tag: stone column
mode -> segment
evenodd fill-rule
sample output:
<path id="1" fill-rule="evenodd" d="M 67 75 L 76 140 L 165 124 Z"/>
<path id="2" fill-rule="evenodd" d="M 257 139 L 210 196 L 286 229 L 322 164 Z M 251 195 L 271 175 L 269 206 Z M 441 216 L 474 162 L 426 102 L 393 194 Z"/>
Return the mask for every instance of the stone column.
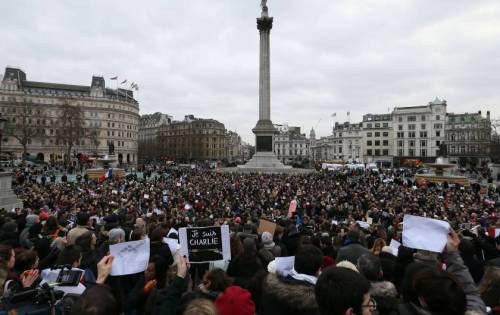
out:
<path id="1" fill-rule="evenodd" d="M 257 19 L 257 27 L 260 32 L 260 56 L 259 79 L 259 121 L 271 121 L 270 114 L 270 30 L 272 29 L 273 19 L 272 17 L 263 16 Z"/>

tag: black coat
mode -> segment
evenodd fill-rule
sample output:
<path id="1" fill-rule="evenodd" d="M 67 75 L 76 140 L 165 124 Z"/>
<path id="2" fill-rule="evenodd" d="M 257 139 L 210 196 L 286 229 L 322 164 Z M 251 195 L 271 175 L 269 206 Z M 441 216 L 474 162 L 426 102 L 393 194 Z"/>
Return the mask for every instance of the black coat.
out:
<path id="1" fill-rule="evenodd" d="M 150 245 L 150 257 L 157 255 L 165 259 L 167 263 L 169 266 L 173 264 L 174 260 L 171 252 L 167 244 L 165 244 L 161 242 L 152 242 Z"/>

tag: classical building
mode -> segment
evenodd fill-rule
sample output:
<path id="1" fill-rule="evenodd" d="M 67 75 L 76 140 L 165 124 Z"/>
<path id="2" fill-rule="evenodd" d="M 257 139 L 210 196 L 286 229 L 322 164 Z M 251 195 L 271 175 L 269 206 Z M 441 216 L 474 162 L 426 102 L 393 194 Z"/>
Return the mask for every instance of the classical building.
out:
<path id="1" fill-rule="evenodd" d="M 391 114 L 368 114 L 363 116 L 362 128 L 363 144 L 363 163 L 375 163 L 380 167 L 391 167 L 392 165 L 394 152 L 393 151 L 394 146 L 393 139 L 393 122 Z"/>
<path id="2" fill-rule="evenodd" d="M 325 162 L 333 160 L 333 136 L 326 137 L 322 137 L 319 139 L 315 139 L 313 144 L 311 142 L 310 150 L 311 160 L 318 162 Z"/>
<path id="3" fill-rule="evenodd" d="M 286 125 L 275 125 L 276 130 L 278 130 L 274 137 L 274 153 L 280 161 L 281 161 L 285 164 L 290 164 L 294 161 L 298 162 L 299 161 L 308 160 L 310 155 L 309 150 L 309 139 L 306 138 L 306 135 L 301 133 L 301 128 L 299 127 L 290 126 Z"/>
<path id="4" fill-rule="evenodd" d="M 363 159 L 363 136 L 362 131 L 363 123 L 355 123 L 345 122 L 341 124 L 336 122 L 333 128 L 333 132 L 332 137 L 329 138 L 331 142 L 333 151 L 333 160 L 342 160 L 346 162 L 361 162 Z"/>
<path id="5" fill-rule="evenodd" d="M 68 143 L 57 136 L 64 132 L 58 127 L 65 107 L 77 108 L 82 115 L 84 131 L 80 139 L 76 140 L 70 148 L 71 159 L 80 154 L 96 154 L 103 155 L 108 153 L 108 144 L 113 144 L 115 154 L 122 163 L 136 164 L 137 158 L 137 145 L 139 114 L 139 105 L 131 90 L 106 88 L 104 78 L 100 76 L 93 76 L 90 86 L 64 84 L 31 81 L 27 80 L 26 73 L 20 69 L 7 67 L 0 85 L 0 109 L 2 116 L 8 120 L 8 125 L 13 126 L 14 134 L 4 133 L 2 141 L 2 152 L 9 154 L 12 159 L 21 159 L 24 151 L 22 141 L 26 146 L 26 154 L 39 160 L 48 161 L 63 160 L 68 154 Z M 21 135 L 22 130 L 28 131 Z M 36 133 L 30 132 L 36 129 Z"/>
<path id="6" fill-rule="evenodd" d="M 445 139 L 446 110 L 447 104 L 445 100 L 441 100 L 437 98 L 428 104 L 423 106 L 401 107 L 395 107 L 392 113 L 393 121 L 393 135 L 395 144 L 394 163 L 397 166 L 401 165 L 406 159 L 417 159 L 426 162 L 433 162 L 438 155 L 440 147 Z"/>
<path id="7" fill-rule="evenodd" d="M 160 158 L 160 152 L 158 144 L 158 135 L 160 131 L 161 126 L 168 125 L 172 122 L 173 117 L 159 112 L 155 112 L 157 113 L 151 114 L 141 115 L 139 120 L 138 145 L 138 151 L 139 161 L 143 162 L 147 161 L 156 160 Z"/>
<path id="8" fill-rule="evenodd" d="M 226 132 L 224 124 L 212 119 L 206 119 L 196 118 L 192 115 L 188 115 L 181 121 L 173 121 L 169 124 L 160 126 L 158 141 L 162 158 L 181 162 L 196 161 L 208 161 L 221 160 L 225 158 L 225 146 Z"/>
<path id="9" fill-rule="evenodd" d="M 228 130 L 225 135 L 225 158 L 228 162 L 232 162 L 243 163 L 244 160 L 243 155 L 243 147 L 241 137 L 235 132 Z"/>
<path id="10" fill-rule="evenodd" d="M 446 152 L 451 162 L 464 167 L 478 167 L 482 164 L 490 161 L 490 152 L 492 140 L 491 129 L 490 112 L 488 111 L 485 118 L 481 115 L 481 111 L 474 113 L 467 113 L 461 114 L 447 113 L 446 118 L 445 130 L 446 136 L 445 144 L 446 146 Z"/>

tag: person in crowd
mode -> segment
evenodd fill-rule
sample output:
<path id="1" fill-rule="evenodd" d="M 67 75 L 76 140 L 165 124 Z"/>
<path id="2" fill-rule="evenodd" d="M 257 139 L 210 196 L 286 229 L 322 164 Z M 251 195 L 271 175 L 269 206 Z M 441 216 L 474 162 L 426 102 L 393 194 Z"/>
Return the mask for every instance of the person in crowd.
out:
<path id="1" fill-rule="evenodd" d="M 487 266 L 483 277 L 479 287 L 479 291 L 483 300 L 487 306 L 491 308 L 494 315 L 500 314 L 500 268 L 495 266 Z"/>
<path id="2" fill-rule="evenodd" d="M 395 286 L 392 282 L 383 280 L 383 273 L 380 258 L 372 254 L 363 254 L 358 260 L 357 267 L 358 271 L 370 282 L 370 288 L 369 292 L 371 297 L 376 301 L 378 313 L 381 315 L 392 314 L 396 309 L 398 302 L 398 293 Z"/>
<path id="3" fill-rule="evenodd" d="M 248 288 L 250 281 L 256 273 L 263 268 L 261 261 L 257 255 L 257 250 L 256 246 L 255 239 L 250 237 L 246 237 L 243 241 L 243 251 L 240 255 L 235 257 L 231 261 L 228 267 L 227 274 L 234 279 L 235 284 L 244 288 Z"/>
<path id="4" fill-rule="evenodd" d="M 370 250 L 363 246 L 360 242 L 360 234 L 358 230 L 354 229 L 347 233 L 347 245 L 346 245 L 339 249 L 336 259 L 337 262 L 340 262 L 344 260 L 347 260 L 355 265 L 361 255 L 370 253 Z"/>
<path id="5" fill-rule="evenodd" d="M 215 301 L 215 305 L 220 315 L 255 315 L 255 305 L 251 297 L 250 292 L 238 286 L 229 286 L 219 295 Z"/>
<path id="6" fill-rule="evenodd" d="M 375 300 L 372 299 L 369 292 L 370 288 L 370 282 L 357 272 L 345 268 L 331 267 L 324 270 L 319 277 L 315 289 L 315 295 L 320 315 L 371 315 L 375 313 L 377 307 Z"/>
<path id="7" fill-rule="evenodd" d="M 90 218 L 89 214 L 85 211 L 81 211 L 76 214 L 76 222 L 77 226 L 69 231 L 67 235 L 67 241 L 68 245 L 73 245 L 78 237 L 89 231 Z"/>
<path id="8" fill-rule="evenodd" d="M 198 299 L 192 300 L 187 306 L 182 314 L 185 315 L 220 315 L 215 305 L 211 300 L 205 299 L 200 298 Z"/>
<path id="9" fill-rule="evenodd" d="M 87 231 L 79 236 L 75 241 L 74 245 L 80 249 L 82 257 L 81 260 L 80 267 L 86 271 L 86 275 L 91 278 L 87 280 L 93 281 L 90 279 L 93 279 L 97 273 L 97 266 L 98 260 L 97 253 L 95 249 L 96 241 L 96 237 L 94 233 Z"/>
<path id="10" fill-rule="evenodd" d="M 173 262 L 173 257 L 168 245 L 163 242 L 163 239 L 166 235 L 166 231 L 161 227 L 156 227 L 150 234 L 150 254 L 153 258 L 153 256 L 157 255 L 165 259 L 167 265 L 172 265 L 174 261 Z"/>
<path id="11" fill-rule="evenodd" d="M 262 285 L 261 308 L 258 313 L 263 315 L 272 314 L 287 314 L 308 315 L 317 314 L 318 308 L 315 298 L 314 291 L 318 275 L 320 274 L 323 263 L 323 254 L 320 249 L 312 245 L 302 245 L 295 256 L 294 269 L 287 275 L 270 273 L 264 279 Z"/>
<path id="12" fill-rule="evenodd" d="M 24 228 L 21 232 L 19 236 L 19 242 L 20 246 L 26 249 L 31 249 L 35 246 L 32 242 L 31 243 L 29 229 L 35 224 L 40 223 L 40 220 L 38 215 L 34 214 L 30 214 L 26 216 L 26 223 Z"/>
<path id="13" fill-rule="evenodd" d="M 38 280 L 39 275 L 39 271 L 36 269 L 30 269 L 26 270 L 19 274 L 15 272 L 14 268 L 16 263 L 16 255 L 14 251 L 11 246 L 7 245 L 0 245 L 0 267 L 4 269 L 7 273 L 7 277 L 4 283 L 4 291 L 18 292 L 27 288 L 31 288 L 34 283 Z"/>
<path id="14" fill-rule="evenodd" d="M 17 229 L 17 225 L 15 221 L 10 220 L 8 221 L 2 225 L 0 232 L 0 244 L 3 245 L 7 245 L 13 247 L 11 248 L 15 248 L 19 247 L 19 234 Z"/>
<path id="15" fill-rule="evenodd" d="M 200 285 L 192 291 L 187 293 L 183 296 L 181 304 L 185 306 L 189 304 L 192 300 L 201 299 L 207 299 L 214 302 L 221 293 L 225 291 L 225 289 L 232 285 L 233 280 L 229 277 L 224 270 L 218 268 L 214 268 L 206 272 L 204 275 Z"/>

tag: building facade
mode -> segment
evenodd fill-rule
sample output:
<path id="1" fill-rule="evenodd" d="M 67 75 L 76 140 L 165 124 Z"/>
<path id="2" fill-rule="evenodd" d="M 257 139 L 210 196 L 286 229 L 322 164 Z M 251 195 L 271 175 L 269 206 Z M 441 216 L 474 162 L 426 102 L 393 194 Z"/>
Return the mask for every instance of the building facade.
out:
<path id="1" fill-rule="evenodd" d="M 243 163 L 244 159 L 243 154 L 243 147 L 241 137 L 235 132 L 231 131 L 227 131 L 225 135 L 225 158 L 228 162 L 235 163 Z"/>
<path id="2" fill-rule="evenodd" d="M 26 73 L 20 69 L 7 67 L 0 85 L 0 110 L 3 118 L 8 120 L 7 127 L 11 126 L 15 133 L 3 133 L 2 138 L 2 152 L 13 159 L 21 159 L 24 151 L 23 141 L 25 142 L 27 155 L 42 161 L 61 161 L 68 157 L 67 148 L 68 144 L 58 139 L 57 135 L 61 133 L 59 125 L 64 106 L 77 107 L 81 114 L 83 121 L 84 132 L 78 140 L 74 142 L 70 148 L 72 158 L 76 157 L 79 153 L 89 155 L 94 154 L 103 155 L 108 153 L 109 145 L 113 145 L 115 153 L 121 163 L 135 164 L 137 160 L 138 140 L 139 105 L 131 90 L 106 88 L 104 78 L 99 76 L 93 76 L 90 86 L 74 85 L 31 81 L 27 80 Z M 21 130 L 28 131 L 20 135 Z"/>
<path id="3" fill-rule="evenodd" d="M 426 162 L 433 162 L 438 155 L 439 150 L 445 139 L 446 109 L 447 105 L 446 101 L 438 98 L 424 106 L 402 107 L 395 107 L 392 113 L 393 121 L 393 135 L 395 144 L 394 149 L 394 164 L 398 166 L 404 163 L 405 160 L 412 159 L 417 159 Z"/>
<path id="4" fill-rule="evenodd" d="M 393 129 L 393 122 L 391 114 L 368 114 L 363 116 L 362 128 L 363 142 L 363 163 L 375 163 L 380 167 L 385 167 L 387 168 L 392 167 L 394 154 L 393 150 L 394 146 Z"/>
<path id="5" fill-rule="evenodd" d="M 186 115 L 183 121 L 173 121 L 169 124 L 160 126 L 159 139 L 158 141 L 162 158 L 170 160 L 182 162 L 201 161 L 210 161 L 221 160 L 225 158 L 225 146 L 226 132 L 224 124 L 212 119 L 205 119 L 197 118 L 192 115 Z"/>
<path id="6" fill-rule="evenodd" d="M 446 116 L 446 123 L 445 128 L 446 138 L 445 142 L 446 148 L 446 152 L 451 162 L 463 167 L 479 167 L 482 163 L 486 163 L 490 161 L 491 147 L 492 140 L 491 129 L 490 112 L 488 111 L 486 117 L 483 117 L 480 111 L 476 113 L 468 113 L 460 114 L 448 113 Z"/>
<path id="7" fill-rule="evenodd" d="M 364 149 L 363 144 L 362 123 L 352 123 L 348 122 L 340 123 L 336 122 L 333 128 L 332 136 L 330 139 L 331 147 L 333 150 L 332 154 L 333 160 L 342 160 L 346 162 L 359 162 L 363 161 L 363 157 Z"/>
<path id="8" fill-rule="evenodd" d="M 278 159 L 285 164 L 288 164 L 309 159 L 309 139 L 306 138 L 306 135 L 301 133 L 301 127 L 293 127 L 286 125 L 275 125 L 275 127 L 278 131 L 274 137 L 274 152 Z"/>
<path id="9" fill-rule="evenodd" d="M 173 117 L 159 112 L 153 114 L 141 115 L 139 121 L 138 144 L 138 153 L 139 161 L 144 162 L 159 159 L 161 154 L 159 149 L 158 142 L 158 135 L 160 131 L 161 126 L 168 125 L 172 122 Z"/>

